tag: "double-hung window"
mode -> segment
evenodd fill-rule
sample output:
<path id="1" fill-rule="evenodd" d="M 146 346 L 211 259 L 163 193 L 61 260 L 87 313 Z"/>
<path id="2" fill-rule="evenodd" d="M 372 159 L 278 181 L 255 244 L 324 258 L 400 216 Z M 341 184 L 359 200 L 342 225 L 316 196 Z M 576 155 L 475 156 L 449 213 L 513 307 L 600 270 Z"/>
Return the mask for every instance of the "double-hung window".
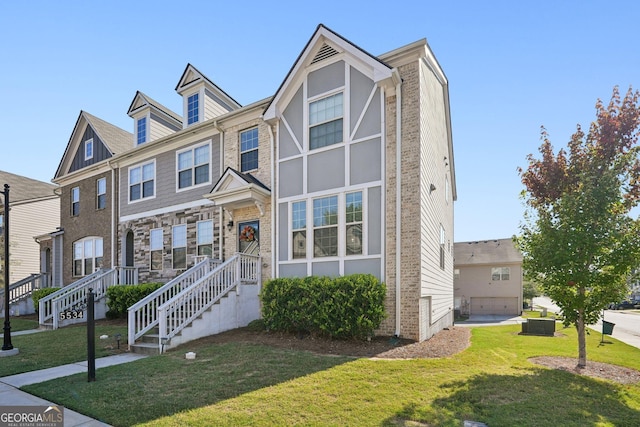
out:
<path id="1" fill-rule="evenodd" d="M 494 281 L 506 281 L 510 280 L 510 268 L 508 267 L 495 267 L 491 269 L 491 280 Z"/>
<path id="2" fill-rule="evenodd" d="M 210 182 L 210 144 L 206 144 L 177 153 L 178 184 L 178 188 L 182 189 L 202 184 L 206 184 Z"/>
<path id="3" fill-rule="evenodd" d="M 253 170 L 258 168 L 258 128 L 254 128 L 240 133 L 240 153 L 241 172 Z"/>
<path id="4" fill-rule="evenodd" d="M 320 99 L 309 104 L 309 149 L 315 149 L 339 143 L 343 141 L 343 93 L 339 93 Z"/>
<path id="5" fill-rule="evenodd" d="M 150 269 L 153 271 L 157 271 L 162 270 L 163 260 L 163 231 L 161 228 L 158 228 L 150 230 Z"/>
<path id="6" fill-rule="evenodd" d="M 197 223 L 197 256 L 205 256 L 212 257 L 213 249 L 213 220 L 208 220 L 206 221 L 201 221 Z"/>
<path id="7" fill-rule="evenodd" d="M 346 255 L 357 255 L 363 253 L 362 239 L 363 223 L 363 209 L 362 192 L 355 192 L 351 193 L 347 193 L 345 198 L 346 204 L 345 206 L 346 210 L 346 231 L 345 235 L 346 239 L 345 245 L 346 249 Z"/>
<path id="8" fill-rule="evenodd" d="M 336 196 L 313 199 L 313 216 L 314 238 L 314 257 L 338 256 L 338 197 Z"/>
<path id="9" fill-rule="evenodd" d="M 93 142 L 93 138 L 86 140 L 84 145 L 85 151 L 85 161 L 93 158 L 94 146 Z"/>
<path id="10" fill-rule="evenodd" d="M 74 216 L 78 216 L 80 212 L 80 188 L 78 187 L 73 187 L 71 190 L 71 215 Z"/>
<path id="11" fill-rule="evenodd" d="M 147 121 L 146 117 L 143 117 L 137 120 L 137 126 L 136 130 L 137 134 L 137 144 L 139 145 L 145 143 L 147 140 Z"/>
<path id="12" fill-rule="evenodd" d="M 292 203 L 292 222 L 291 226 L 292 230 L 292 255 L 293 259 L 306 258 L 306 201 L 301 201 Z"/>
<path id="13" fill-rule="evenodd" d="M 0 214 L 0 238 L 3 238 L 4 236 L 4 218 L 3 214 Z"/>
<path id="14" fill-rule="evenodd" d="M 187 236 L 186 224 L 182 224 L 173 227 L 172 232 L 172 265 L 173 269 L 178 270 L 186 269 Z"/>
<path id="15" fill-rule="evenodd" d="M 106 178 L 101 178 L 96 181 L 96 209 L 106 209 Z"/>
<path id="16" fill-rule="evenodd" d="M 89 275 L 103 266 L 103 239 L 96 237 L 90 237 L 74 242 L 73 248 L 73 274 L 75 277 Z"/>
<path id="17" fill-rule="evenodd" d="M 146 198 L 153 197 L 155 190 L 155 162 L 150 162 L 139 166 L 133 167 L 129 169 L 129 201 L 135 201 Z"/>
<path id="18" fill-rule="evenodd" d="M 445 268 L 445 244 L 446 238 L 444 226 L 440 225 L 440 268 L 444 270 Z"/>
<path id="19" fill-rule="evenodd" d="M 187 98 L 187 120 L 188 118 L 187 124 L 190 125 L 199 121 L 199 93 L 195 93 Z"/>

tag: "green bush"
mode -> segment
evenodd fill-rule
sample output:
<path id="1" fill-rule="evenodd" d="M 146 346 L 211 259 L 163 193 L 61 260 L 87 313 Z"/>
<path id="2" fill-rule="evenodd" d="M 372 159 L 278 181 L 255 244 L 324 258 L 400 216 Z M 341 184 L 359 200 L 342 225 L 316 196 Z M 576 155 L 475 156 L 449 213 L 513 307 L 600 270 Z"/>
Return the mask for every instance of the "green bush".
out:
<path id="1" fill-rule="evenodd" d="M 51 287 L 49 288 L 45 288 L 34 290 L 32 293 L 32 299 L 34 304 L 34 308 L 36 313 L 39 313 L 39 300 L 45 297 L 50 294 L 54 293 L 60 289 L 59 287 Z"/>
<path id="2" fill-rule="evenodd" d="M 111 319 L 127 317 L 128 308 L 165 284 L 161 283 L 143 283 L 145 284 L 112 286 L 107 289 L 107 305 L 109 309 L 106 314 L 107 318 Z"/>
<path id="3" fill-rule="evenodd" d="M 372 275 L 366 274 L 355 274 L 349 276 L 334 278 L 313 276 L 304 278 L 277 278 L 266 282 L 260 295 L 263 319 L 266 327 L 271 330 L 301 333 L 315 333 L 337 338 L 355 338 L 362 339 L 372 336 L 385 316 L 384 305 L 386 286 Z"/>

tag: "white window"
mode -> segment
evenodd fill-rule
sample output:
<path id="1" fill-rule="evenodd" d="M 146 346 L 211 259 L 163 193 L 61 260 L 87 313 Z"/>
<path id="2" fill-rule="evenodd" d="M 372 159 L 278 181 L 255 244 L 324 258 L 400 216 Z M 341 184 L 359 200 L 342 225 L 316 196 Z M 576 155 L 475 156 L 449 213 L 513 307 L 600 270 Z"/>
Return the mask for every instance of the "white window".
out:
<path id="1" fill-rule="evenodd" d="M 454 279 L 459 279 L 460 277 L 460 270 L 458 269 L 454 269 Z"/>
<path id="2" fill-rule="evenodd" d="M 292 203 L 291 207 L 292 213 L 291 211 L 292 244 L 292 259 L 306 258 L 306 201 L 301 201 Z"/>
<path id="3" fill-rule="evenodd" d="M 172 269 L 179 270 L 186 269 L 187 238 L 186 224 L 181 225 L 173 226 L 172 233 Z"/>
<path id="4" fill-rule="evenodd" d="M 309 149 L 315 149 L 339 143 L 343 141 L 343 93 L 337 93 L 337 94 L 329 96 L 313 102 L 309 103 Z"/>
<path id="5" fill-rule="evenodd" d="M 150 162 L 139 166 L 133 167 L 129 169 L 129 202 L 136 201 L 141 199 L 153 197 L 155 193 L 155 162 Z"/>
<path id="6" fill-rule="evenodd" d="M 363 244 L 362 240 L 363 234 L 363 207 L 362 192 L 356 192 L 352 193 L 347 193 L 345 206 L 346 230 L 345 236 L 346 240 L 345 244 L 346 248 L 346 255 L 355 255 L 363 253 Z"/>
<path id="7" fill-rule="evenodd" d="M 153 271 L 157 271 L 162 270 L 163 264 L 163 231 L 161 228 L 158 228 L 150 230 L 150 269 Z"/>
<path id="8" fill-rule="evenodd" d="M 146 117 L 141 117 L 143 118 L 138 119 L 136 123 L 136 127 L 137 143 L 139 145 L 144 143 L 147 142 L 147 121 Z"/>
<path id="9" fill-rule="evenodd" d="M 257 127 L 240 133 L 240 162 L 241 172 L 242 172 L 258 169 L 258 129 Z"/>
<path id="10" fill-rule="evenodd" d="M 85 160 L 88 160 L 93 158 L 93 153 L 94 149 L 93 142 L 93 138 L 86 140 L 84 145 L 85 151 Z"/>
<path id="11" fill-rule="evenodd" d="M 199 95 L 200 94 L 196 93 L 188 97 L 187 104 L 187 117 L 188 119 L 187 124 L 190 125 L 199 121 Z"/>
<path id="12" fill-rule="evenodd" d="M 77 216 L 79 215 L 80 205 L 80 188 L 78 187 L 73 187 L 71 190 L 71 215 L 73 216 Z"/>
<path id="13" fill-rule="evenodd" d="M 82 276 L 89 275 L 103 266 L 103 239 L 98 237 L 90 237 L 74 242 L 73 249 L 73 276 L 77 277 Z"/>
<path id="14" fill-rule="evenodd" d="M 177 153 L 177 175 L 178 189 L 188 188 L 210 183 L 210 145 L 208 143 L 183 151 Z"/>
<path id="15" fill-rule="evenodd" d="M 313 200 L 313 217 L 314 239 L 314 257 L 338 256 L 338 196 L 331 196 Z"/>
<path id="16" fill-rule="evenodd" d="M 508 267 L 495 267 L 491 269 L 491 280 L 494 281 L 506 281 L 510 280 L 510 268 Z"/>
<path id="17" fill-rule="evenodd" d="M 199 221 L 197 224 L 197 256 L 205 256 L 212 257 L 213 249 L 213 220 L 208 220 L 206 221 Z"/>
<path id="18" fill-rule="evenodd" d="M 0 214 L 0 237 L 4 237 L 4 218 L 3 214 Z"/>
<path id="19" fill-rule="evenodd" d="M 444 270 L 445 268 L 445 249 L 446 237 L 444 228 L 441 224 L 440 227 L 440 268 Z"/>
<path id="20" fill-rule="evenodd" d="M 101 178 L 96 181 L 96 209 L 106 209 L 106 178 Z"/>

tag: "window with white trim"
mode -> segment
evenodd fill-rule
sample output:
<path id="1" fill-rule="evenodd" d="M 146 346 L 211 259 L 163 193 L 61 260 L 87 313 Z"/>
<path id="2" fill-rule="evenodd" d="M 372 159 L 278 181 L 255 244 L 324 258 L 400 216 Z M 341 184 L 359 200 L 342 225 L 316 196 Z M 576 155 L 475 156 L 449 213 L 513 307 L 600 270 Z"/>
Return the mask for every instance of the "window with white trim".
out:
<path id="1" fill-rule="evenodd" d="M 186 224 L 174 226 L 172 230 L 172 268 L 175 270 L 179 270 L 186 269 L 187 236 Z"/>
<path id="2" fill-rule="evenodd" d="M 104 178 L 99 178 L 96 182 L 96 208 L 100 210 L 106 208 L 106 178 L 102 177 Z"/>
<path id="3" fill-rule="evenodd" d="M 242 172 L 258 169 L 258 129 L 257 127 L 240 133 L 240 162 L 241 172 Z"/>
<path id="4" fill-rule="evenodd" d="M 206 144 L 185 150 L 177 153 L 177 173 L 178 189 L 182 189 L 210 183 L 210 146 L 208 142 Z"/>
<path id="5" fill-rule="evenodd" d="M 315 149 L 339 143 L 343 141 L 343 93 L 339 93 L 314 101 L 309 104 L 309 149 Z"/>
<path id="6" fill-rule="evenodd" d="M 103 266 L 103 239 L 99 237 L 89 237 L 84 239 L 74 242 L 73 247 L 73 277 L 79 277 L 89 275 Z"/>
<path id="7" fill-rule="evenodd" d="M 313 199 L 313 220 L 314 242 L 314 257 L 338 256 L 338 197 L 336 196 Z"/>
<path id="8" fill-rule="evenodd" d="M 460 270 L 458 269 L 454 269 L 454 279 L 459 279 L 460 277 Z"/>
<path id="9" fill-rule="evenodd" d="M 3 238 L 4 236 L 4 215 L 2 214 L 0 214 L 0 238 Z"/>
<path id="10" fill-rule="evenodd" d="M 153 271 L 159 271 L 163 269 L 163 230 L 160 228 L 150 229 L 150 269 Z"/>
<path id="11" fill-rule="evenodd" d="M 148 163 L 134 167 L 129 168 L 129 200 L 130 202 L 152 197 L 154 196 L 155 190 L 155 164 L 153 161 Z"/>
<path id="12" fill-rule="evenodd" d="M 190 125 L 199 122 L 199 93 L 195 93 L 187 98 L 187 124 Z"/>
<path id="13" fill-rule="evenodd" d="M 211 220 L 197 222 L 197 231 L 196 235 L 197 245 L 197 256 L 207 256 L 211 258 L 213 253 L 213 221 Z"/>
<path id="14" fill-rule="evenodd" d="M 136 132 L 137 144 L 139 145 L 144 143 L 147 142 L 147 119 L 146 117 L 142 117 L 137 120 Z"/>
<path id="15" fill-rule="evenodd" d="M 347 193 L 345 197 L 345 220 L 346 224 L 345 235 L 345 239 L 346 255 L 358 255 L 363 253 L 363 244 L 362 240 L 363 234 L 363 207 L 362 192 Z"/>
<path id="16" fill-rule="evenodd" d="M 94 149 L 93 138 L 86 140 L 84 144 L 85 152 L 85 161 L 93 158 L 93 153 Z"/>
<path id="17" fill-rule="evenodd" d="M 80 212 L 80 188 L 78 187 L 73 187 L 71 190 L 71 216 L 78 216 Z"/>
<path id="18" fill-rule="evenodd" d="M 508 267 L 493 267 L 491 270 L 491 280 L 494 281 L 506 281 L 510 280 L 510 268 Z"/>
<path id="19" fill-rule="evenodd" d="M 306 258 L 306 212 L 306 201 L 302 201 L 298 202 L 293 202 L 291 206 L 291 216 L 292 224 L 291 222 L 292 236 L 292 258 L 295 259 Z"/>

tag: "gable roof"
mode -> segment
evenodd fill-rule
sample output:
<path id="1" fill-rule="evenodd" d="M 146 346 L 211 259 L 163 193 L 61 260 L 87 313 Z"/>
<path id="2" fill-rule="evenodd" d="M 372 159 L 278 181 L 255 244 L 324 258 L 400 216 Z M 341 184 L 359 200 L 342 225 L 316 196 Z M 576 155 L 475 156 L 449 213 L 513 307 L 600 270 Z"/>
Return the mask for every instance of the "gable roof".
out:
<path id="1" fill-rule="evenodd" d="M 0 171 L 0 183 L 1 191 L 4 191 L 4 184 L 9 184 L 9 199 L 10 205 L 19 204 L 22 202 L 35 201 L 41 199 L 57 198 L 58 196 L 53 191 L 59 187 L 55 185 L 4 171 Z M 4 205 L 4 195 L 0 199 L 0 205 Z"/>
<path id="2" fill-rule="evenodd" d="M 454 265 L 472 265 L 506 263 L 522 263 L 522 255 L 515 245 L 512 239 L 499 239 L 483 241 L 454 243 Z"/>
<path id="3" fill-rule="evenodd" d="M 271 195 L 271 191 L 268 187 L 255 177 L 249 173 L 242 173 L 228 166 L 214 186 L 209 194 L 205 195 L 204 197 L 214 202 L 217 206 L 221 206 L 228 212 L 234 209 L 247 206 L 254 205 L 264 214 L 264 207 Z"/>
<path id="4" fill-rule="evenodd" d="M 180 94 L 192 86 L 204 82 L 207 87 L 214 91 L 217 96 L 234 108 L 240 108 L 243 106 L 239 103 L 228 94 L 189 63 L 186 67 L 175 89 Z"/>
<path id="5" fill-rule="evenodd" d="M 55 174 L 54 178 L 58 178 L 64 175 L 64 166 L 68 166 L 72 161 L 75 154 L 80 145 L 82 134 L 85 128 L 85 124 L 93 129 L 112 156 L 123 152 L 133 148 L 133 134 L 124 130 L 101 119 L 86 112 L 81 110 L 65 150 Z"/>
<path id="6" fill-rule="evenodd" d="M 266 121 L 275 118 L 276 114 L 275 106 L 282 97 L 285 90 L 303 68 L 327 58 L 343 52 L 347 52 L 369 66 L 373 71 L 373 79 L 375 83 L 392 77 L 392 69 L 389 65 L 320 23 L 311 37 L 301 52 L 276 92 L 270 103 L 267 107 L 264 116 Z"/>
<path id="7" fill-rule="evenodd" d="M 137 111 L 144 108 L 148 106 L 149 107 L 159 112 L 173 120 L 178 122 L 178 123 L 182 124 L 182 117 L 156 101 L 151 98 L 140 91 L 137 91 L 128 110 L 127 114 L 130 116 L 134 115 Z"/>

